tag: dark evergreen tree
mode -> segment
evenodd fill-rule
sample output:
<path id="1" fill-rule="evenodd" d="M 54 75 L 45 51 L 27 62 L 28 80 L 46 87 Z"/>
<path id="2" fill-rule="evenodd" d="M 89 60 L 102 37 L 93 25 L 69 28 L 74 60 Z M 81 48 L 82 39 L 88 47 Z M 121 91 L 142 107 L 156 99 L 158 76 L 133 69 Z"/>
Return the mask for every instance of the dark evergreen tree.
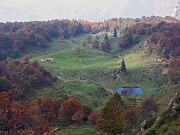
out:
<path id="1" fill-rule="evenodd" d="M 121 68 L 120 71 L 124 73 L 127 71 L 124 59 L 123 57 L 121 64 Z"/>
<path id="2" fill-rule="evenodd" d="M 105 33 L 104 41 L 107 41 L 108 39 L 108 35 L 106 34 Z"/>
<path id="3" fill-rule="evenodd" d="M 117 31 L 115 27 L 114 29 L 114 33 L 113 37 L 117 37 Z"/>

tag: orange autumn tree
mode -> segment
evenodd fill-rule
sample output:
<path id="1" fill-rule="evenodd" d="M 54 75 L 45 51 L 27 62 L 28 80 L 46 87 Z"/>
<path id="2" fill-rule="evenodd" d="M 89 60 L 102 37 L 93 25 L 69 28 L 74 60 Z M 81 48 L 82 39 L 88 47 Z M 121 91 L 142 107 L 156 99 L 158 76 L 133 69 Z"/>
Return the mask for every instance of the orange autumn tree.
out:
<path id="1" fill-rule="evenodd" d="M 82 124 L 83 122 L 84 115 L 84 111 L 82 110 L 78 110 L 72 117 L 72 121 L 78 124 Z"/>
<path id="2" fill-rule="evenodd" d="M 59 112 L 61 105 L 62 104 L 58 101 L 47 98 L 48 99 L 38 99 L 38 104 L 40 111 L 41 115 L 49 122 L 58 118 L 59 116 Z"/>
<path id="3" fill-rule="evenodd" d="M 82 108 L 81 104 L 79 100 L 73 97 L 70 97 L 69 99 L 61 104 L 60 113 L 60 115 L 63 119 L 64 117 L 68 122 L 72 122 L 80 118 L 83 118 L 83 117 L 79 116 L 83 114 L 79 114 L 82 112 L 77 112 L 82 110 Z M 79 118 L 77 118 L 78 116 Z"/>
<path id="4" fill-rule="evenodd" d="M 39 112 L 39 107 L 30 106 L 25 104 L 25 105 L 16 101 L 15 100 L 15 96 L 14 91 L 19 91 L 15 89 L 12 90 L 7 91 L 9 92 L 4 92 L 0 93 L 0 132 L 4 133 L 5 134 L 12 134 L 14 135 L 21 134 L 19 135 L 24 134 L 41 135 L 47 133 L 49 133 L 51 129 L 48 123 L 47 122 Z"/>
<path id="5" fill-rule="evenodd" d="M 99 118 L 99 112 L 95 111 L 93 111 L 88 117 L 88 121 L 94 125 L 98 124 L 97 123 L 97 119 Z"/>
<path id="6" fill-rule="evenodd" d="M 100 112 L 100 114 L 99 118 L 97 122 L 97 129 L 108 134 L 118 134 L 122 133 L 122 131 L 125 120 L 124 112 L 123 107 L 123 102 L 119 94 L 117 93 L 116 92 L 105 105 Z"/>
<path id="7" fill-rule="evenodd" d="M 17 102 L 14 102 L 12 106 L 11 115 L 10 119 L 8 120 L 8 124 L 11 130 L 11 132 L 15 132 L 15 133 L 21 130 L 24 130 L 30 127 L 33 124 L 30 122 L 33 122 L 31 114 L 27 107 L 26 107 L 23 105 Z"/>

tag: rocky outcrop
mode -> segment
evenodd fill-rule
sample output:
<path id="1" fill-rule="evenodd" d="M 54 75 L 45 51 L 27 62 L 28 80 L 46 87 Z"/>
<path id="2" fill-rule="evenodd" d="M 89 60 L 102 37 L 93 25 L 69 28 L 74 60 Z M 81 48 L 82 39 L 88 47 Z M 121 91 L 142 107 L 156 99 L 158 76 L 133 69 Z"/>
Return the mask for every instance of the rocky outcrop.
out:
<path id="1" fill-rule="evenodd" d="M 153 135 L 151 134 L 156 135 L 165 134 L 169 135 L 167 134 L 172 134 L 176 135 L 175 134 L 179 135 L 180 131 L 179 127 L 180 125 L 180 121 L 179 123 L 180 117 L 180 92 L 178 92 L 175 97 L 171 99 L 168 105 L 168 109 L 166 110 L 158 117 L 154 123 L 149 129 L 145 130 L 145 132 L 141 132 L 142 134 L 143 135 Z M 142 131 L 144 131 L 143 129 Z M 167 130 L 164 130 L 165 129 Z"/>
<path id="2" fill-rule="evenodd" d="M 170 16 L 180 20 L 180 0 L 179 0 L 177 4 L 174 8 L 171 14 L 170 15 Z"/>

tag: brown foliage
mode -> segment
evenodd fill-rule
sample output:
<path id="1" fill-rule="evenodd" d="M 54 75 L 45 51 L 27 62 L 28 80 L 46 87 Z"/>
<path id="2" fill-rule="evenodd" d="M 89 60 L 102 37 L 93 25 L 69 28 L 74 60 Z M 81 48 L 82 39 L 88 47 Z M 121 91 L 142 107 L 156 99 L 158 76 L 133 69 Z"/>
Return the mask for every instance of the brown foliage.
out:
<path id="1" fill-rule="evenodd" d="M 102 50 L 107 52 L 111 51 L 111 44 L 107 39 L 105 42 L 104 40 L 101 44 L 101 46 Z"/>
<path id="2" fill-rule="evenodd" d="M 71 121 L 74 114 L 78 112 L 80 110 L 82 110 L 81 104 L 79 100 L 73 97 L 70 97 L 69 99 L 61 104 L 60 112 L 60 116 L 67 119 L 69 121 Z"/>
<path id="3" fill-rule="evenodd" d="M 41 67 L 37 61 L 35 61 L 31 63 L 29 62 L 30 63 L 15 61 L 8 59 L 5 63 L 5 61 L 0 62 L 0 78 L 1 84 L 0 91 L 3 91 L 8 89 L 19 88 L 17 89 L 21 90 L 21 94 L 25 91 L 26 91 L 28 87 L 34 87 L 38 85 L 44 86 L 45 85 L 50 85 L 51 83 L 51 74 L 48 72 L 42 67 Z"/>
<path id="4" fill-rule="evenodd" d="M 73 113 L 72 120 L 73 121 L 76 123 L 80 123 L 79 124 L 83 122 L 84 114 L 83 110 L 78 110 L 74 115 Z"/>
<path id="5" fill-rule="evenodd" d="M 93 111 L 88 117 L 88 121 L 94 125 L 98 124 L 97 123 L 97 121 L 99 117 L 99 113 L 97 111 Z"/>
<path id="6" fill-rule="evenodd" d="M 165 58 L 170 57 L 167 55 L 170 55 L 174 57 L 179 57 L 180 54 L 178 52 L 179 43 L 180 39 L 180 28 L 179 30 L 180 26 L 180 23 L 159 23 L 158 25 L 153 27 L 153 29 L 156 29 L 156 33 L 153 33 L 150 38 L 151 42 L 155 45 L 156 45 L 159 50 L 160 50 Z M 164 54 L 163 54 L 164 52 L 163 50 L 166 48 L 170 50 Z"/>
<path id="7" fill-rule="evenodd" d="M 152 97 L 148 97 L 150 98 L 147 98 L 141 102 L 140 111 L 140 115 L 142 120 L 150 117 L 152 113 L 153 112 L 157 113 L 159 110 L 159 105 L 156 100 Z"/>
<path id="8" fill-rule="evenodd" d="M 128 19 L 118 18 L 120 19 L 115 18 L 102 22 L 91 22 L 80 20 L 53 20 L 45 22 L 45 21 L 41 22 L 31 21 L 33 22 L 28 22 L 0 23 L 0 47 L 2 51 L 0 51 L 0 60 L 3 59 L 3 60 L 10 56 L 16 58 L 21 56 L 25 51 L 26 50 L 31 47 L 47 47 L 47 42 L 52 40 L 52 38 L 55 38 L 60 37 L 60 39 L 61 43 L 64 39 L 68 39 L 82 33 L 91 33 L 96 34 L 100 32 L 105 32 L 113 30 L 115 28 L 123 33 L 127 28 L 132 28 L 132 32 L 133 31 L 137 34 L 143 35 L 145 34 L 149 35 L 156 30 L 161 28 L 164 24 L 165 23 L 160 23 L 155 27 L 152 30 L 150 25 L 148 24 L 156 25 L 158 22 L 163 21 L 172 22 L 176 22 L 176 20 L 172 18 L 165 18 L 157 17 L 151 16 L 153 17 L 143 17 L 140 19 L 134 19 L 126 18 Z M 89 36 L 87 42 L 90 43 L 92 42 L 92 38 L 90 37 Z M 131 27 L 136 26 L 133 28 Z"/>
<path id="9" fill-rule="evenodd" d="M 61 105 L 62 104 L 58 101 L 57 101 L 50 99 L 42 99 L 44 100 L 39 100 L 38 102 L 40 109 L 40 111 L 43 117 L 47 120 L 51 121 L 58 118 L 59 117 L 59 113 Z"/>
<path id="10" fill-rule="evenodd" d="M 125 114 L 125 118 L 128 123 L 128 124 L 132 125 L 136 125 L 136 124 L 138 121 L 138 117 L 139 117 L 137 109 L 135 108 L 130 107 L 130 108 L 126 110 Z"/>

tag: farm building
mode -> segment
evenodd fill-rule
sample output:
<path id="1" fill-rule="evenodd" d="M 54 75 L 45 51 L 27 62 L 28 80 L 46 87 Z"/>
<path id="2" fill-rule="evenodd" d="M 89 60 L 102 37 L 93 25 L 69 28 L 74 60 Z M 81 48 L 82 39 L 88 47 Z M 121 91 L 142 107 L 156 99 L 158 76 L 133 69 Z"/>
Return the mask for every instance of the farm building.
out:
<path id="1" fill-rule="evenodd" d="M 53 62 L 53 58 L 45 58 L 43 59 L 39 59 L 40 62 Z"/>

